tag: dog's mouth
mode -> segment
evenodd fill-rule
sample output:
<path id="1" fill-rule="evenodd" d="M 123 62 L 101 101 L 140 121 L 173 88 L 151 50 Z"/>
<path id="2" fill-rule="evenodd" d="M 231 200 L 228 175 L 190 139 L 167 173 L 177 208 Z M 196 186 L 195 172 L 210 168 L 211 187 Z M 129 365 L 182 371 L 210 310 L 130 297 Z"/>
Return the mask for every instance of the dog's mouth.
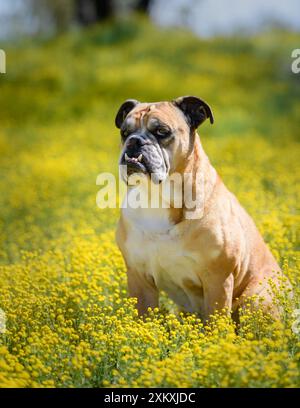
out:
<path id="1" fill-rule="evenodd" d="M 144 162 L 143 161 L 143 155 L 141 152 L 137 157 L 133 156 L 131 157 L 125 152 L 124 156 L 124 160 L 122 160 L 122 165 L 128 166 L 127 167 L 127 176 L 129 176 L 132 174 L 136 173 L 140 173 L 147 174 L 148 172 Z"/>
<path id="2" fill-rule="evenodd" d="M 164 157 L 157 154 L 146 154 L 141 152 L 135 153 L 125 151 L 121 157 L 120 164 L 122 167 L 121 173 L 122 177 L 127 184 L 128 178 L 133 174 L 142 174 L 148 176 L 152 179 L 155 184 L 160 183 L 166 178 L 167 174 L 167 166 Z"/>

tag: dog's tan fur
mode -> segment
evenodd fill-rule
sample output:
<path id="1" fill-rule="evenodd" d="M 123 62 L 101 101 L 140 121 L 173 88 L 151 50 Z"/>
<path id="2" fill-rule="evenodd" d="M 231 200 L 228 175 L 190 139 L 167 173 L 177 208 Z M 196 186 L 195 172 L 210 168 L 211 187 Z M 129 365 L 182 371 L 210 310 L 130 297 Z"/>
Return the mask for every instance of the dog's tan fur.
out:
<path id="1" fill-rule="evenodd" d="M 276 279 L 279 267 L 252 220 L 233 194 L 228 190 L 210 163 L 208 158 L 195 131 L 191 138 L 189 127 L 182 112 L 171 103 L 163 102 L 154 104 L 140 104 L 128 114 L 127 119 L 133 127 L 147 126 L 149 120 L 154 118 L 168 124 L 177 135 L 170 149 L 171 167 L 169 172 L 190 173 L 194 176 L 200 172 L 204 177 L 204 210 L 200 219 L 185 219 L 186 208 L 178 209 L 172 208 L 164 210 L 171 226 L 162 231 L 149 230 L 126 211 L 122 211 L 117 231 L 117 242 L 127 266 L 129 295 L 138 299 L 137 307 L 140 314 L 146 313 L 148 307 L 157 307 L 159 289 L 165 289 L 181 308 L 200 314 L 205 321 L 215 309 L 227 308 L 235 312 L 244 298 L 256 294 L 263 298 L 266 306 L 272 305 L 272 301 L 267 282 L 268 278 Z M 154 222 L 160 209 L 150 212 Z M 140 214 L 139 219 L 143 218 L 148 210 L 144 209 Z M 193 184 L 197 178 L 193 177 Z"/>

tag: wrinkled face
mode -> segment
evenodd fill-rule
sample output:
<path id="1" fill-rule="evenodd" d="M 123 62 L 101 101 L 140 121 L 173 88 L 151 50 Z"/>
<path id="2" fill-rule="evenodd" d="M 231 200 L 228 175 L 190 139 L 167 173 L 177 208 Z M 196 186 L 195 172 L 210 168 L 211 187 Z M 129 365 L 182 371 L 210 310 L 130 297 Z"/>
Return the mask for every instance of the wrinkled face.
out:
<path id="1" fill-rule="evenodd" d="M 186 121 L 183 113 L 175 106 L 169 102 L 161 102 L 157 103 L 149 104 L 142 103 L 137 105 L 133 110 L 129 112 L 121 126 L 122 151 L 120 157 L 120 165 L 127 165 L 127 177 L 134 173 L 144 173 L 151 176 L 155 183 L 159 183 L 166 179 L 167 175 L 175 171 L 181 160 L 185 158 L 191 149 L 191 142 L 190 129 Z M 126 174 L 122 176 L 126 179 Z"/>
<path id="2" fill-rule="evenodd" d="M 143 103 L 130 99 L 126 100 L 120 107 L 115 120 L 116 126 L 121 130 L 122 150 L 120 158 L 120 165 L 127 166 L 125 175 L 121 170 L 122 176 L 126 182 L 131 174 L 136 173 L 143 173 L 151 177 L 154 183 L 159 183 L 165 180 L 168 175 L 174 172 L 182 172 L 185 167 L 184 164 L 193 150 L 195 138 L 195 131 L 202 122 L 209 118 L 212 124 L 214 121 L 212 112 L 208 104 L 198 97 L 192 96 L 182 96 L 170 102 Z M 124 170 L 124 166 L 120 167 Z"/>

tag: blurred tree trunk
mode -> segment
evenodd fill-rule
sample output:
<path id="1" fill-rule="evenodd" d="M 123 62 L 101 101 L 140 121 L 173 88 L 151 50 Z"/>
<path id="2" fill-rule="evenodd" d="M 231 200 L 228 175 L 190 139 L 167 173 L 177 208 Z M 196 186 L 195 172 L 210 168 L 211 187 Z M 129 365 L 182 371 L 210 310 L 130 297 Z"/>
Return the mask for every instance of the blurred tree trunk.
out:
<path id="1" fill-rule="evenodd" d="M 138 0 L 137 7 L 138 10 L 145 12 L 149 12 L 149 10 L 150 4 L 152 0 Z"/>
<path id="2" fill-rule="evenodd" d="M 76 15 L 79 23 L 83 25 L 87 25 L 110 18 L 114 13 L 113 0 L 76 0 Z"/>

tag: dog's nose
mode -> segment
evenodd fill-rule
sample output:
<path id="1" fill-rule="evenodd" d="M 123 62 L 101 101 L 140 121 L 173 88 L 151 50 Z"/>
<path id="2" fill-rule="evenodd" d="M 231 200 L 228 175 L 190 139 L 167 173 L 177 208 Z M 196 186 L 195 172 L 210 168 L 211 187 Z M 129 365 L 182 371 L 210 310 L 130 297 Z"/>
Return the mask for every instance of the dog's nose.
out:
<path id="1" fill-rule="evenodd" d="M 127 148 L 130 148 L 128 149 L 132 150 L 140 148 L 143 144 L 141 139 L 137 136 L 132 136 L 128 139 L 127 144 Z"/>

